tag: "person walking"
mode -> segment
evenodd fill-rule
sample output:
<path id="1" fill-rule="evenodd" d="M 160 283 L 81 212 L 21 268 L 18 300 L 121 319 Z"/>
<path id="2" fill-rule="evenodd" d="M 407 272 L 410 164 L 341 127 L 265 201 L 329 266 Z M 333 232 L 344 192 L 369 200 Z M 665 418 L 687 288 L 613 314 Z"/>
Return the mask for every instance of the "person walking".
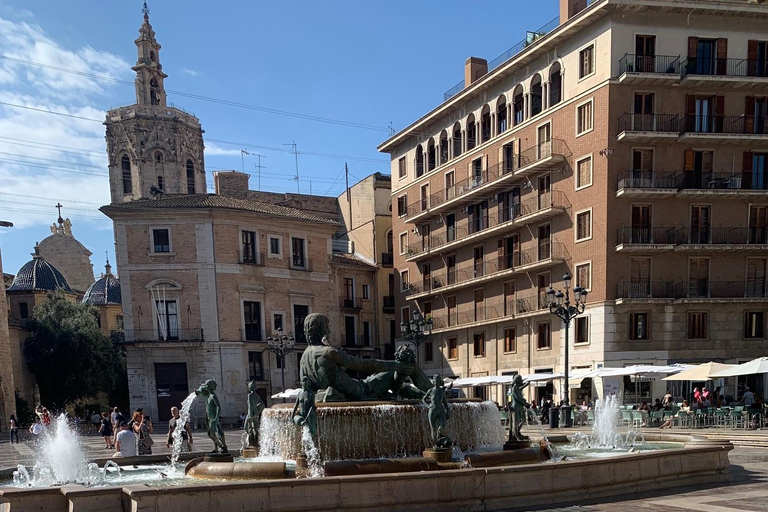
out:
<path id="1" fill-rule="evenodd" d="M 173 432 L 178 428 L 182 428 L 179 424 L 180 416 L 178 407 L 174 406 L 171 410 L 172 417 L 169 421 L 169 430 L 167 440 L 167 448 L 172 448 L 174 443 Z M 193 443 L 191 426 L 189 421 L 185 421 L 181 434 L 181 452 L 190 452 Z"/>
<path id="2" fill-rule="evenodd" d="M 14 414 L 11 414 L 9 422 L 10 428 L 10 441 L 12 445 L 15 435 L 16 442 L 18 445 L 18 423 L 16 419 Z"/>
<path id="3" fill-rule="evenodd" d="M 114 444 L 111 442 L 113 434 L 112 424 L 111 423 L 106 412 L 103 412 L 101 416 L 99 434 L 105 441 L 106 449 L 110 449 L 114 448 Z"/>

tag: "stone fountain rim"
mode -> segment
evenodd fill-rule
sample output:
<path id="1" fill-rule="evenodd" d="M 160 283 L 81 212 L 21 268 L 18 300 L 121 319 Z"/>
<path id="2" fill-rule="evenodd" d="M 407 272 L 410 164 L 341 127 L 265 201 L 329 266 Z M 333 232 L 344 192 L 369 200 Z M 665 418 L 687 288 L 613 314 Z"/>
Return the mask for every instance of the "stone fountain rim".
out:
<path id="1" fill-rule="evenodd" d="M 383 400 L 373 401 L 342 401 L 316 402 L 317 409 L 328 407 L 363 407 L 386 406 L 411 406 L 423 404 L 421 400 L 397 400 L 387 401 Z M 454 398 L 447 401 L 452 404 L 471 403 L 483 403 L 484 401 L 478 398 Z M 275 403 L 266 410 L 273 409 L 294 408 L 294 402 L 289 403 Z"/>

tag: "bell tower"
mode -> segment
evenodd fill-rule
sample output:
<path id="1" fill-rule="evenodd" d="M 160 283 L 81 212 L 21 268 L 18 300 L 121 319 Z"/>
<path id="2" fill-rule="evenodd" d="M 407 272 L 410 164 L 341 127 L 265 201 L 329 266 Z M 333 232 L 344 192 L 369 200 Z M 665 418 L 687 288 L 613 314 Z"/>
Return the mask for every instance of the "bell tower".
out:
<path id="1" fill-rule="evenodd" d="M 138 51 L 138 57 L 136 65 L 132 68 L 137 74 L 135 81 L 137 104 L 167 107 L 166 98 L 164 87 L 164 80 L 168 76 L 162 72 L 162 66 L 160 62 L 160 50 L 161 46 L 157 43 L 154 30 L 149 22 L 149 10 L 145 1 L 142 12 L 145 19 L 139 30 L 139 38 L 135 40 Z"/>
<path id="2" fill-rule="evenodd" d="M 206 193 L 207 186 L 205 173 L 203 131 L 199 121 L 196 117 L 173 106 L 168 107 L 164 82 L 167 75 L 163 73 L 160 61 L 160 44 L 156 41 L 155 33 L 149 21 L 149 10 L 145 1 L 143 8 L 143 22 L 139 30 L 139 36 L 135 41 L 138 54 L 136 65 L 131 68 L 135 71 L 136 104 L 107 111 L 105 124 L 110 180 L 111 202 L 116 203 L 162 197 L 166 195 L 181 195 Z"/>

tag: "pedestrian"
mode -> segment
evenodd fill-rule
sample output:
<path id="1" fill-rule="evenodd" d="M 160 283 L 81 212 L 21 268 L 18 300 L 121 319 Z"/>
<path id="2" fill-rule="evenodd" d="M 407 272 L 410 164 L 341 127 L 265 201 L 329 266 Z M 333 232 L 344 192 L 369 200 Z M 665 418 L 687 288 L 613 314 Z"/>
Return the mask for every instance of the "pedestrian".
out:
<path id="1" fill-rule="evenodd" d="M 112 413 L 112 418 L 114 437 L 112 443 L 116 445 L 116 437 L 120 430 L 119 426 L 125 419 L 119 409 L 115 407 Z"/>
<path id="2" fill-rule="evenodd" d="M 700 405 L 702 401 L 702 395 L 698 387 L 696 387 L 695 389 L 694 387 L 693 399 L 694 403 Z"/>
<path id="3" fill-rule="evenodd" d="M 92 425 L 95 431 L 100 431 L 101 429 L 101 425 L 102 415 L 99 414 L 98 411 L 94 411 L 94 412 L 90 419 Z"/>
<path id="4" fill-rule="evenodd" d="M 178 407 L 174 406 L 171 410 L 172 417 L 169 421 L 169 430 L 167 440 L 167 447 L 172 448 L 174 444 L 173 433 L 179 425 L 180 415 Z M 181 452 L 191 452 L 191 446 L 193 443 L 191 426 L 188 420 L 184 424 L 181 433 Z"/>
<path id="5" fill-rule="evenodd" d="M 117 452 L 112 457 L 133 457 L 137 455 L 137 439 L 133 431 L 129 427 L 128 422 L 122 421 L 119 425 L 119 431 L 116 437 L 116 442 L 115 444 Z"/>
<path id="6" fill-rule="evenodd" d="M 114 448 L 114 444 L 110 441 L 113 435 L 113 431 L 111 423 L 106 412 L 103 412 L 101 416 L 99 434 L 105 441 L 106 449 L 110 449 Z"/>
<path id="7" fill-rule="evenodd" d="M 44 407 L 42 407 L 42 413 L 41 418 L 43 426 L 47 428 L 48 427 L 50 426 L 52 419 L 50 412 Z"/>
<path id="8" fill-rule="evenodd" d="M 15 435 L 16 442 L 18 445 L 18 423 L 16 419 L 14 414 L 11 414 L 9 422 L 10 426 L 10 441 L 12 445 Z"/>
<path id="9" fill-rule="evenodd" d="M 754 395 L 750 390 L 748 387 L 743 388 L 745 389 L 744 393 L 742 397 L 742 400 L 745 406 L 749 407 L 755 403 L 755 399 Z"/>
<path id="10" fill-rule="evenodd" d="M 35 420 L 29 429 L 29 432 L 34 435 L 40 435 L 45 429 L 45 428 L 41 421 L 39 417 L 36 417 Z"/>
<path id="11" fill-rule="evenodd" d="M 144 418 L 143 409 L 137 409 L 134 413 L 130 426 L 137 439 L 138 449 L 138 455 L 151 455 L 154 442 L 150 434 L 154 431 L 149 417 Z"/>

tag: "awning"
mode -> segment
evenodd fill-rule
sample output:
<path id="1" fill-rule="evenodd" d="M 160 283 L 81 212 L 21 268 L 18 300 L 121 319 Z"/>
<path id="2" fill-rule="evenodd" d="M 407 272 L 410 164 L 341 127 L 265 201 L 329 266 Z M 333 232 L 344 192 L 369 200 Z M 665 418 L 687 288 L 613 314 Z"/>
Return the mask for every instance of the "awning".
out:
<path id="1" fill-rule="evenodd" d="M 301 392 L 301 388 L 295 389 L 289 388 L 270 397 L 274 399 L 279 398 L 294 398 L 298 397 L 299 393 Z"/>
<path id="2" fill-rule="evenodd" d="M 710 374 L 709 377 L 715 378 L 719 378 L 744 375 L 748 375 L 768 373 L 768 357 L 761 357 L 734 367 Z"/>
<path id="3" fill-rule="evenodd" d="M 507 384 L 513 382 L 515 377 L 514 375 L 488 375 L 490 376 L 458 378 L 451 383 L 453 387 L 470 387 L 485 386 L 503 384 Z"/>

